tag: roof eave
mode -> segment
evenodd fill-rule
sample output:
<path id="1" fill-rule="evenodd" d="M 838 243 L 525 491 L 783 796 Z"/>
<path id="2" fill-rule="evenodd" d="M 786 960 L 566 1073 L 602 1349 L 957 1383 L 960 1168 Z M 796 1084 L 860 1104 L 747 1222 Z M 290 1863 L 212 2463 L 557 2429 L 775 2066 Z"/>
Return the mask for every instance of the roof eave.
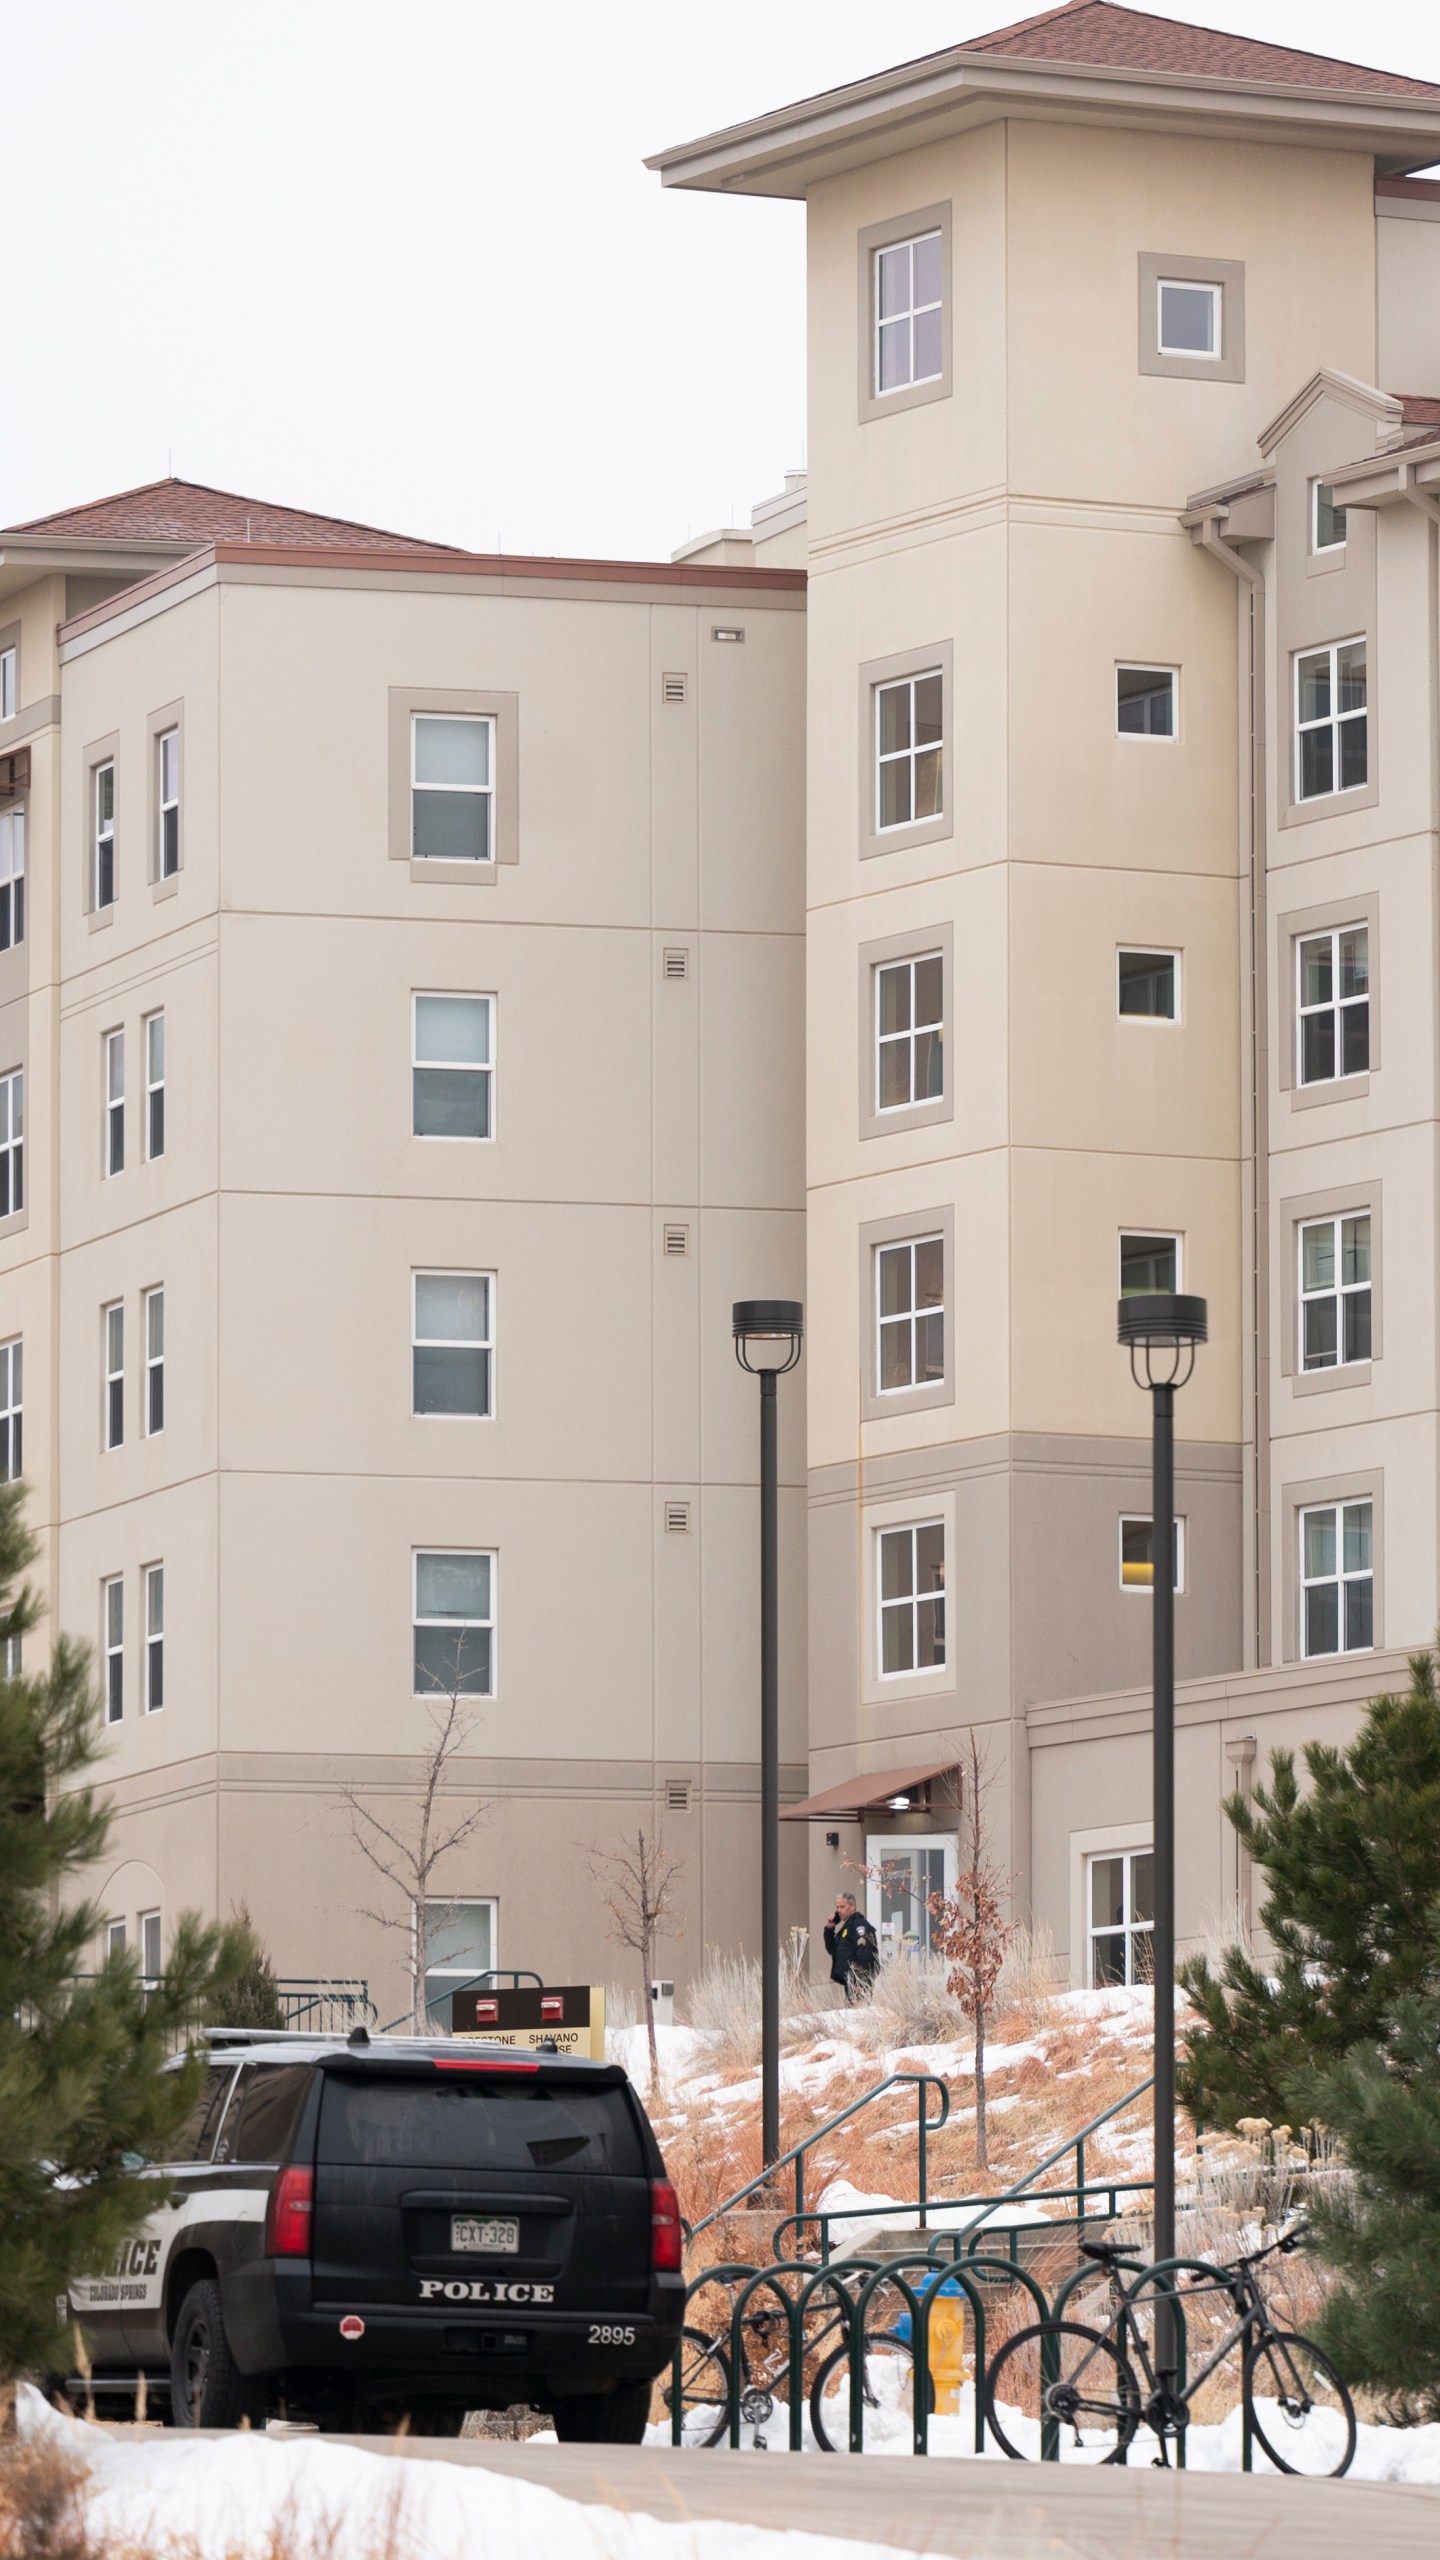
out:
<path id="1" fill-rule="evenodd" d="M 1440 103 L 1372 92 L 1285 83 L 1225 81 L 1206 76 L 959 53 L 927 59 L 652 155 L 644 163 L 668 185 L 696 190 L 803 198 L 816 182 L 863 160 L 914 147 L 993 119 L 1010 107 L 1049 117 L 1093 121 L 1186 122 L 1197 128 L 1251 134 L 1270 126 L 1291 142 L 1339 143 L 1372 152 L 1383 174 L 1400 174 L 1440 158 Z"/>

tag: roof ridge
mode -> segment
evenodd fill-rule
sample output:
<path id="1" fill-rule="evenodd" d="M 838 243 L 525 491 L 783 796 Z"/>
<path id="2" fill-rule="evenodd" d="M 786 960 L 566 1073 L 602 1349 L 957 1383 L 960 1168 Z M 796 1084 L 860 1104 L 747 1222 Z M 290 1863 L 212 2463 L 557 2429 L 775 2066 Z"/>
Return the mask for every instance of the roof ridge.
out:
<path id="1" fill-rule="evenodd" d="M 39 535 L 54 527 L 83 532 L 83 520 L 128 504 L 174 493 L 223 501 L 231 508 L 248 510 L 257 515 L 286 517 L 355 534 L 372 534 L 389 543 L 422 549 L 450 551 L 459 547 L 382 528 L 365 520 L 196 481 L 171 473 L 159 478 L 0 528 L 0 533 L 33 533 Z M 124 535 L 95 538 L 170 541 L 202 548 L 213 535 L 151 528 Z"/>

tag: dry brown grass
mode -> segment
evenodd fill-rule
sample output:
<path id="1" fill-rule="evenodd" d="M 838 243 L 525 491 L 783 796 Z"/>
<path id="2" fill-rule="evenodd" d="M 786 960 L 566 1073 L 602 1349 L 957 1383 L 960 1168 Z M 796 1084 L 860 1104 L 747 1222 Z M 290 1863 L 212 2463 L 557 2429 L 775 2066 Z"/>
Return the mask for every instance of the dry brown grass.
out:
<path id="1" fill-rule="evenodd" d="M 53 2434 L 22 2440 L 12 2435 L 0 2437 L 0 2560 L 200 2560 L 200 2547 L 191 2536 L 148 2530 L 137 2537 L 96 2534 L 88 2514 L 89 2478 L 82 2452 Z M 292 2506 L 282 2507 L 260 2537 L 248 2536 L 243 2550 L 233 2549 L 225 2560 L 416 2560 L 416 2544 L 406 2524 L 403 2486 L 398 2486 L 358 2531 L 353 2513 L 307 2513 L 303 2520 Z"/>

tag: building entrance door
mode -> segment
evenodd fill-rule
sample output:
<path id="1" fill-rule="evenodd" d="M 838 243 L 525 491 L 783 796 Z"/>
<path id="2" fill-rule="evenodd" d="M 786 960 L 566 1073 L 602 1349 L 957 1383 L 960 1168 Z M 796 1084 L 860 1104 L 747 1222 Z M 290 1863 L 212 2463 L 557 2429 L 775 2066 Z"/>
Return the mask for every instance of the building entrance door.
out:
<path id="1" fill-rule="evenodd" d="M 935 1921 L 929 1906 L 930 1897 L 954 1889 L 956 1840 L 952 1834 L 912 1834 L 872 1837 L 867 1841 L 866 1864 L 872 1871 L 867 1883 L 867 1913 L 881 1938 L 882 1958 L 931 1952 Z"/>

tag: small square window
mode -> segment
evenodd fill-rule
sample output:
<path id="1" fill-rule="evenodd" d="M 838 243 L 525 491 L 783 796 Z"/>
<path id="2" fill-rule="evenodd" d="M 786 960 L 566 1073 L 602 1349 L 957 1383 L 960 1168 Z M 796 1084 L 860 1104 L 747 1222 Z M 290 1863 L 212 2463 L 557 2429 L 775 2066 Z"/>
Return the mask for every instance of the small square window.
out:
<path id="1" fill-rule="evenodd" d="M 1154 1524 L 1150 1516 L 1130 1515 L 1121 1517 L 1119 1525 L 1119 1577 L 1121 1590 L 1152 1593 L 1154 1585 Z M 1185 1522 L 1178 1517 L 1173 1523 L 1173 1588 L 1177 1593 L 1184 1590 Z"/>
<path id="2" fill-rule="evenodd" d="M 1178 955 L 1172 952 L 1122 949 L 1117 953 L 1117 1006 L 1120 1017 L 1176 1021 L 1178 1017 Z"/>
<path id="3" fill-rule="evenodd" d="M 1160 354 L 1196 358 L 1219 358 L 1221 351 L 1221 319 L 1222 289 L 1218 283 L 1194 282 L 1162 277 L 1157 282 L 1158 312 L 1157 343 Z"/>
<path id="4" fill-rule="evenodd" d="M 1173 669 L 1120 664 L 1116 671 L 1116 724 L 1118 733 L 1172 739 L 1176 734 L 1176 675 Z"/>
<path id="5" fill-rule="evenodd" d="M 1180 1240 L 1177 1236 L 1122 1232 L 1119 1245 L 1119 1295 L 1175 1294 L 1180 1288 Z"/>
<path id="6" fill-rule="evenodd" d="M 1347 513 L 1345 507 L 1336 505 L 1332 486 L 1316 479 L 1312 484 L 1312 549 L 1316 554 L 1343 548 L 1347 540 Z"/>

